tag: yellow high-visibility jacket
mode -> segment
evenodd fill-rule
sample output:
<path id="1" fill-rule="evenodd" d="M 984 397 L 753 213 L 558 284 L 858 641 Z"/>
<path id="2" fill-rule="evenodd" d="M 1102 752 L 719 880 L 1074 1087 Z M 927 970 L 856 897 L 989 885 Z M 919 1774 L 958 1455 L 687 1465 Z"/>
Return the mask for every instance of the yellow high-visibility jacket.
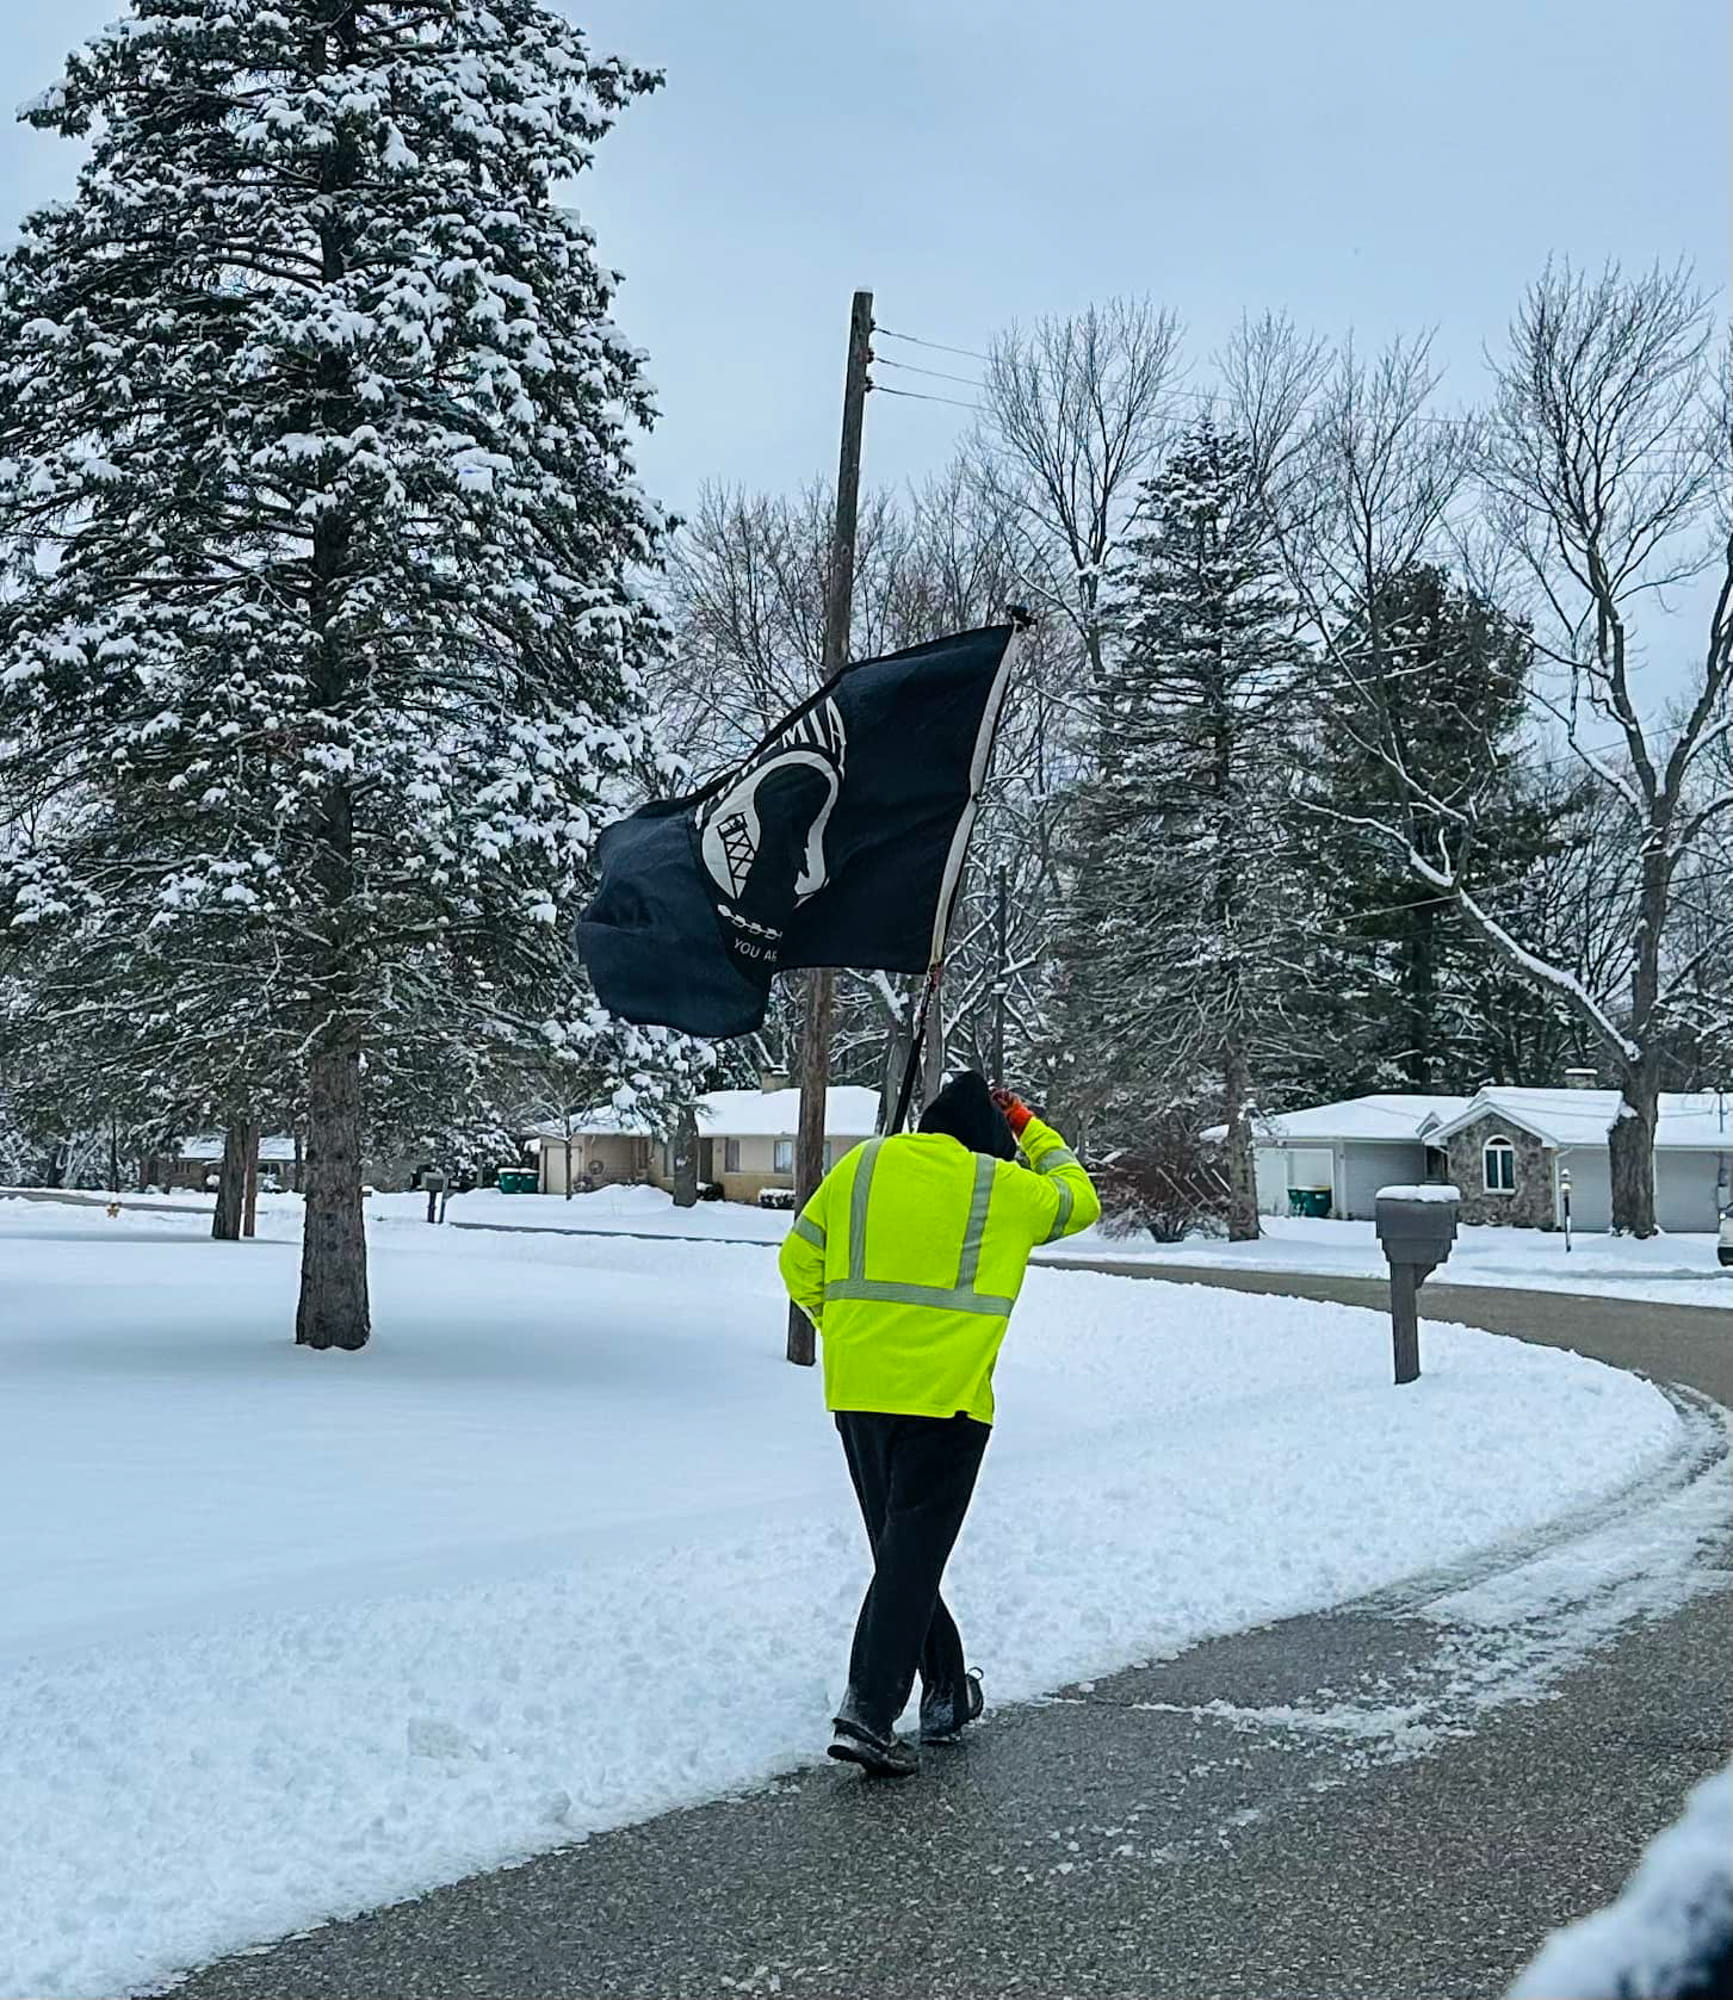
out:
<path id="1" fill-rule="evenodd" d="M 961 1413 L 990 1424 L 994 1410 L 991 1375 L 1032 1248 L 1084 1229 L 1100 1217 L 1100 1201 L 1088 1176 L 1056 1130 L 1031 1118 L 1020 1141 L 1028 1167 L 976 1154 L 946 1134 L 905 1134 L 867 1141 L 836 1164 L 794 1222 L 779 1259 L 788 1293 L 821 1332 L 828 1408 L 948 1418 Z"/>

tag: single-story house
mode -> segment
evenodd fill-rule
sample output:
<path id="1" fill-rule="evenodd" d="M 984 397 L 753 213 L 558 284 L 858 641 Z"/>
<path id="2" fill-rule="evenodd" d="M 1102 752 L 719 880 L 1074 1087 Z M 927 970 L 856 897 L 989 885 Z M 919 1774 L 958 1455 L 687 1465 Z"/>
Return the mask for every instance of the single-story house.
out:
<path id="1" fill-rule="evenodd" d="M 699 1136 L 698 1180 L 721 1185 L 725 1199 L 753 1203 L 764 1188 L 791 1188 L 801 1092 L 780 1087 L 715 1091 L 700 1097 L 696 1105 Z M 538 1163 L 540 1192 L 561 1195 L 623 1181 L 669 1187 L 672 1183 L 671 1146 L 634 1113 L 596 1110 L 571 1119 L 540 1123 L 525 1139 Z M 875 1132 L 879 1100 L 876 1090 L 859 1086 L 833 1086 L 827 1093 L 826 1166 Z"/>
<path id="2" fill-rule="evenodd" d="M 569 1187 L 580 1194 L 610 1184 L 652 1183 L 652 1161 L 659 1144 L 649 1127 L 632 1114 L 602 1109 L 541 1122 L 525 1134 L 525 1149 L 537 1167 L 539 1192 L 564 1195 Z"/>
<path id="3" fill-rule="evenodd" d="M 1420 1133 L 1435 1120 L 1458 1115 L 1471 1101 L 1464 1096 L 1379 1093 L 1257 1119 L 1256 1154 L 1259 1207 L 1264 1213 L 1288 1214 L 1292 1190 L 1328 1194 L 1331 1215 L 1371 1219 L 1376 1191 L 1383 1186 L 1445 1179 L 1443 1155 L 1430 1149 Z"/>
<path id="4" fill-rule="evenodd" d="M 1612 1090 L 1491 1088 L 1482 1091 L 1462 1113 L 1427 1130 L 1426 1141 L 1447 1154 L 1446 1177 L 1461 1187 L 1463 1220 L 1551 1228 L 1561 1225 L 1567 1175 L 1573 1224 L 1603 1231 L 1611 1222 L 1610 1154 L 1606 1137 L 1621 1108 L 1619 1094 Z M 1654 1144 L 1656 1222 L 1664 1231 L 1714 1231 L 1733 1178 L 1733 1106 L 1726 1092 L 1663 1093 Z"/>
<path id="5" fill-rule="evenodd" d="M 1487 1086 L 1473 1096 L 1377 1094 L 1259 1119 L 1257 1131 L 1258 1196 L 1265 1213 L 1287 1212 L 1292 1189 L 1328 1190 L 1332 1215 L 1370 1220 L 1379 1186 L 1447 1180 L 1461 1189 L 1463 1221 L 1552 1229 L 1562 1225 L 1567 1187 L 1574 1226 L 1603 1231 L 1611 1221 L 1610 1157 L 1606 1135 L 1621 1106 L 1618 1092 L 1577 1085 L 1555 1088 Z M 1733 1092 L 1662 1093 L 1655 1145 L 1655 1217 L 1665 1231 L 1711 1231 L 1733 1195 Z"/>
<path id="6" fill-rule="evenodd" d="M 174 1151 L 153 1155 L 142 1162 L 140 1179 L 148 1186 L 176 1189 L 205 1189 L 215 1186 L 224 1150 L 223 1134 L 192 1134 L 179 1141 Z M 258 1144 L 258 1172 L 262 1185 L 273 1181 L 284 1190 L 298 1188 L 302 1166 L 294 1138 L 280 1135 L 263 1135 Z"/>

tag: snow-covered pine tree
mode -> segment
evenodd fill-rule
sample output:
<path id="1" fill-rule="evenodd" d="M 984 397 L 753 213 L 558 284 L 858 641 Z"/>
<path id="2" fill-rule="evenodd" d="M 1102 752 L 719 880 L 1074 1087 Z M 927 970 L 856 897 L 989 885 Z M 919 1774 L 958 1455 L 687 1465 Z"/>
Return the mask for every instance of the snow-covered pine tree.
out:
<path id="1" fill-rule="evenodd" d="M 1330 650 L 1346 671 L 1326 671 L 1317 679 L 1298 789 L 1305 808 L 1296 830 L 1303 844 L 1329 848 L 1314 929 L 1323 963 L 1307 983 L 1320 1066 L 1309 1088 L 1328 1097 L 1376 1090 L 1461 1091 L 1482 1082 L 1544 1082 L 1544 1076 L 1505 1074 L 1507 1052 L 1547 1044 L 1563 1016 L 1544 995 L 1508 987 L 1485 940 L 1465 922 L 1453 899 L 1416 885 L 1405 854 L 1381 829 L 1402 817 L 1404 779 L 1414 794 L 1415 837 L 1442 846 L 1474 889 L 1503 912 L 1520 908 L 1526 883 L 1569 836 L 1572 801 L 1544 791 L 1522 764 L 1530 717 L 1531 635 L 1485 595 L 1460 584 L 1437 565 L 1421 563 L 1389 578 L 1344 614 Z M 1485 1001 L 1495 988 L 1504 1002 L 1497 1021 L 1486 1018 Z M 1452 823 L 1445 808 L 1473 800 L 1476 810 Z"/>
<path id="2" fill-rule="evenodd" d="M 576 28 L 532 0 L 139 0 L 133 14 L 69 59 L 64 79 L 27 113 L 37 126 L 93 141 L 73 199 L 33 214 L 0 273 L 0 531 L 32 546 L 32 569 L 0 612 L 0 785 L 26 805 L 4 868 L 11 916 L 90 962 L 128 963 L 144 935 L 184 938 L 183 965 L 218 939 L 258 1030 L 307 1081 L 307 1219 L 296 1338 L 312 1346 L 360 1347 L 370 1333 L 360 1182 L 366 1061 L 407 1039 L 584 1045 L 612 1032 L 573 980 L 565 921 L 585 891 L 594 829 L 641 744 L 636 671 L 662 630 L 628 578 L 656 550 L 656 518 L 631 478 L 627 425 L 650 414 L 638 356 L 608 321 L 614 276 L 600 267 L 590 231 L 554 192 L 584 170 L 617 111 L 655 79 L 590 53 Z M 626 1063 L 654 1054 L 654 1037 L 629 1037 Z"/>
<path id="3" fill-rule="evenodd" d="M 1077 798 L 1074 872 L 1066 942 L 1069 971 L 1066 1001 L 1077 1060 L 1094 1072 L 1101 1109 L 1097 1137 L 1135 1145 L 1142 1120 L 1176 1103 L 1194 1102 L 1226 1121 L 1231 1235 L 1241 1241 L 1258 1235 L 1253 1133 L 1254 1075 L 1285 1014 L 1289 976 L 1285 960 L 1281 837 L 1294 685 L 1303 663 L 1291 604 L 1280 585 L 1246 444 L 1204 421 L 1143 488 L 1143 530 L 1129 544 L 1103 677 L 1094 695 L 1099 765 Z"/>

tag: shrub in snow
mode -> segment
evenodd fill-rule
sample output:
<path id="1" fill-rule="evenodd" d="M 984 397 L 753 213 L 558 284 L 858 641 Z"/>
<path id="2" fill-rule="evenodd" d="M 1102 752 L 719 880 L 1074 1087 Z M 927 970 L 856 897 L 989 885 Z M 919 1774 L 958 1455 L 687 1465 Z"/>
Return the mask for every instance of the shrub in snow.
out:
<path id="1" fill-rule="evenodd" d="M 757 1198 L 759 1206 L 766 1209 L 791 1210 L 795 1207 L 795 1195 L 792 1189 L 767 1187 L 760 1190 Z"/>
<path id="2" fill-rule="evenodd" d="M 1146 1142 L 1117 1152 L 1093 1174 L 1103 1203 L 1102 1232 L 1112 1237 L 1146 1232 L 1158 1242 L 1178 1242 L 1191 1235 L 1216 1236 L 1226 1235 L 1230 1198 L 1227 1178 L 1221 1167 L 1220 1149 L 1199 1139 L 1193 1114 L 1183 1110 L 1161 1114 Z"/>

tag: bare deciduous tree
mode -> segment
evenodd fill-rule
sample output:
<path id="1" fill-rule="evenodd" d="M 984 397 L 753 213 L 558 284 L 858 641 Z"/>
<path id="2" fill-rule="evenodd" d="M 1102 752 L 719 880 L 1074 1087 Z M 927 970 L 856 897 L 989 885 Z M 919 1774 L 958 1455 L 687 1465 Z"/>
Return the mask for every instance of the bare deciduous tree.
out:
<path id="1" fill-rule="evenodd" d="M 1728 786 L 1699 780 L 1727 727 L 1733 559 L 1725 501 L 1729 450 L 1724 387 L 1712 375 L 1707 305 L 1683 271 L 1588 278 L 1559 266 L 1531 286 L 1497 367 L 1495 406 L 1485 426 L 1437 416 L 1427 407 L 1434 385 L 1424 343 L 1400 344 L 1368 369 L 1350 354 L 1313 385 L 1313 414 L 1298 413 L 1306 355 L 1279 329 L 1243 343 L 1230 384 L 1238 400 L 1271 410 L 1268 490 L 1295 584 L 1338 685 L 1362 697 L 1347 719 L 1385 759 L 1391 774 L 1391 803 L 1364 824 L 1404 852 L 1416 879 L 1454 902 L 1504 964 L 1566 1007 L 1592 1037 L 1622 1093 L 1611 1137 L 1614 1227 L 1642 1236 L 1654 1233 L 1653 1146 L 1665 1055 L 1719 941 L 1710 933 L 1687 945 L 1676 921 L 1679 888 L 1730 805 Z M 1478 480 L 1480 569 L 1520 595 L 1552 679 L 1538 696 L 1621 824 L 1632 866 L 1582 890 L 1598 930 L 1592 954 L 1548 955 L 1475 876 L 1476 833 L 1495 804 L 1496 748 L 1465 758 L 1447 782 L 1409 767 L 1381 697 L 1392 664 L 1375 618 L 1343 619 L 1345 605 L 1376 605 L 1382 584 L 1406 565 L 1462 542 L 1471 477 Z M 1682 706 L 1646 715 L 1633 621 L 1662 592 L 1713 570 L 1720 573 L 1700 662 Z"/>
<path id="2" fill-rule="evenodd" d="M 1120 298 L 1071 316 L 1044 318 L 1029 329 L 1014 328 L 995 343 L 987 363 L 984 395 L 987 411 L 976 452 L 984 480 L 1013 504 L 1021 527 L 1026 583 L 1075 627 L 1093 678 L 1102 667 L 1101 610 L 1105 572 L 1133 514 L 1138 483 L 1151 471 L 1168 432 L 1178 364 L 1179 325 L 1175 314 L 1144 299 Z"/>
<path id="3" fill-rule="evenodd" d="M 1618 1078 L 1622 1106 L 1610 1134 L 1614 1228 L 1644 1237 L 1655 1233 L 1653 1151 L 1665 1045 L 1723 936 L 1711 932 L 1687 948 L 1676 929 L 1679 891 L 1703 845 L 1733 809 L 1733 787 L 1714 775 L 1714 749 L 1726 736 L 1733 665 L 1733 526 L 1728 519 L 1729 435 L 1726 377 L 1714 371 L 1709 306 L 1682 268 L 1628 277 L 1614 265 L 1594 279 L 1558 266 L 1533 284 L 1513 324 L 1481 467 L 1501 537 L 1532 585 L 1539 639 L 1557 665 L 1563 692 L 1549 701 L 1586 773 L 1625 817 L 1639 875 L 1627 912 L 1626 977 L 1598 990 L 1526 947 L 1470 894 L 1460 901 L 1505 958 L 1560 993 L 1596 1038 Z M 1716 580 L 1702 647 L 1681 702 L 1645 716 L 1645 659 L 1633 623 L 1664 589 L 1708 575 Z M 1417 871 L 1443 888 L 1461 885 L 1416 856 Z M 1610 755 L 1597 740 L 1611 731 L 1619 749 Z"/>

